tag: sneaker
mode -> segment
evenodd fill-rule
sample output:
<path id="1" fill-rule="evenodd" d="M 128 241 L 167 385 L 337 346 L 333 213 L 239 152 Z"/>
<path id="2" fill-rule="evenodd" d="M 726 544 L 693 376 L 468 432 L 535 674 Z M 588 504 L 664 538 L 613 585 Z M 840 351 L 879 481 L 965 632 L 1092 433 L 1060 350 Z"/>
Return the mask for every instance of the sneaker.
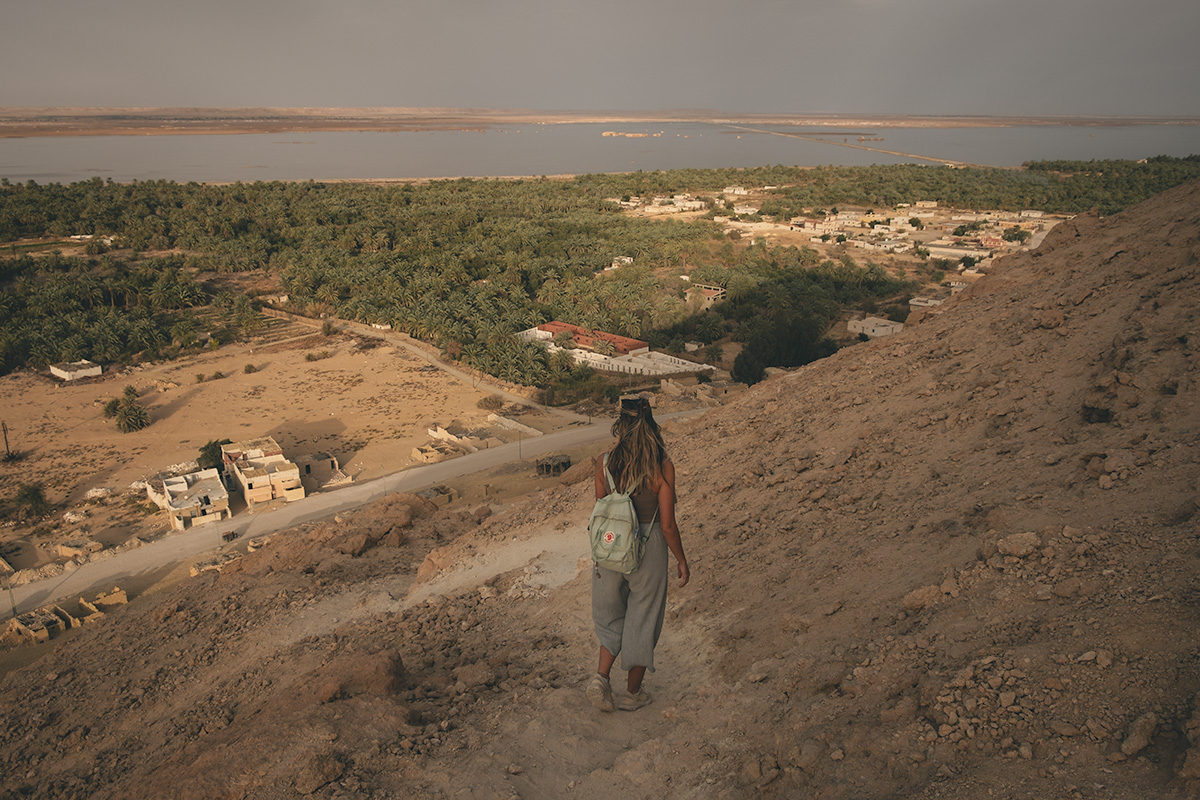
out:
<path id="1" fill-rule="evenodd" d="M 652 697 L 643 686 L 637 693 L 632 694 L 626 693 L 618 705 L 619 709 L 625 711 L 634 711 L 652 703 Z"/>
<path id="2" fill-rule="evenodd" d="M 585 687 L 585 694 L 595 708 L 605 712 L 610 712 L 614 710 L 614 704 L 611 686 L 609 678 L 596 673 Z"/>

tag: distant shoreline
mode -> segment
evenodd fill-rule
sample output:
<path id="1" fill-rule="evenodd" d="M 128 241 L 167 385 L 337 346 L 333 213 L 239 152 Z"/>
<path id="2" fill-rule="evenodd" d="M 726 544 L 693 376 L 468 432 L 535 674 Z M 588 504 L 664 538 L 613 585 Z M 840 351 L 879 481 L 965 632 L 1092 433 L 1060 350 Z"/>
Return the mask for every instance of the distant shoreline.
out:
<path id="1" fill-rule="evenodd" d="M 706 110 L 674 110 L 654 112 L 597 112 L 438 108 L 117 108 L 83 107 L 66 108 L 4 107 L 0 109 L 0 138 L 118 135 L 201 135 L 355 131 L 366 132 L 431 131 L 448 130 L 481 131 L 501 126 L 597 123 L 628 124 L 691 123 L 772 125 L 823 128 L 959 128 L 970 127 L 1061 126 L 1200 125 L 1200 117 L 1007 116 L 851 115 L 837 114 L 730 114 Z"/>

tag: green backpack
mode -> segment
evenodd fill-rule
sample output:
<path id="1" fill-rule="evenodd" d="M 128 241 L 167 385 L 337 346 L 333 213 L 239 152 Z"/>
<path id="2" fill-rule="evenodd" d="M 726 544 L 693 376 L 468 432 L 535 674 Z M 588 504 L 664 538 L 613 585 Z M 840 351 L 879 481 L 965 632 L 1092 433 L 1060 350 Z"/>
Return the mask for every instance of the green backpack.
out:
<path id="1" fill-rule="evenodd" d="M 631 494 L 616 491 L 615 481 L 607 466 L 607 453 L 604 457 L 604 471 L 610 493 L 596 501 L 588 523 L 592 557 L 597 566 L 625 574 L 633 573 L 639 568 L 644 553 L 646 541 L 640 536 L 639 523 Z"/>

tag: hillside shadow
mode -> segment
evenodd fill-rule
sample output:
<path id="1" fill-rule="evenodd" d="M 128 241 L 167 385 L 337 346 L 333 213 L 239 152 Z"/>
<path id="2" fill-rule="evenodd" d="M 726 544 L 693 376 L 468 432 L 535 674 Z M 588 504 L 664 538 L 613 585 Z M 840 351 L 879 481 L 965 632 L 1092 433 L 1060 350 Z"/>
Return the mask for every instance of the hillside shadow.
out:
<path id="1" fill-rule="evenodd" d="M 358 453 L 358 443 L 352 441 L 345 435 L 347 430 L 344 423 L 332 418 L 328 420 L 313 421 L 309 420 L 286 420 L 279 423 L 265 434 L 274 438 L 289 459 L 322 451 L 332 454 L 343 464 L 351 460 Z"/>

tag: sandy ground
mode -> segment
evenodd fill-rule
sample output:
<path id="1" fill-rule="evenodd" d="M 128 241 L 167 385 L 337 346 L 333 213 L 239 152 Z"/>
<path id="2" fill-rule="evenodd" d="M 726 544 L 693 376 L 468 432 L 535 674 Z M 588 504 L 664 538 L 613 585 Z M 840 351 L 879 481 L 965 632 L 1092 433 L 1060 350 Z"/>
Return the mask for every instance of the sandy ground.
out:
<path id="1" fill-rule="evenodd" d="M 21 543 L 21 550 L 5 556 L 17 568 L 35 566 L 48 560 L 47 546 L 80 530 L 107 545 L 117 544 L 130 536 L 164 530 L 165 519 L 132 507 L 125 490 L 134 482 L 196 458 L 200 447 L 212 439 L 240 440 L 272 435 L 291 457 L 324 450 L 338 457 L 343 470 L 358 482 L 394 472 L 412 464 L 412 449 L 429 441 L 426 430 L 433 424 L 487 431 L 486 412 L 476 404 L 491 392 L 462 383 L 401 348 L 385 345 L 364 349 L 357 338 L 344 335 L 325 337 L 294 325 L 299 336 L 270 345 L 234 344 L 178 361 L 107 373 L 102 378 L 68 386 L 41 374 L 19 373 L 0 378 L 0 401 L 12 448 L 27 454 L 19 464 L 0 468 L 0 496 L 13 497 L 21 483 L 40 481 L 56 509 L 50 529 L 32 538 L 29 527 L 6 526 L 0 535 L 4 544 Z M 154 422 L 145 430 L 123 435 L 102 414 L 103 403 L 121 393 L 125 385 L 135 385 Z M 101 486 L 115 491 L 113 500 L 85 504 L 85 493 Z M 67 508 L 84 509 L 90 517 L 80 526 L 61 522 Z M 522 413 L 523 422 L 546 428 L 554 423 Z M 491 434 L 506 441 L 510 434 L 494 429 Z M 306 357 L 323 353 L 329 356 L 310 362 Z"/>

